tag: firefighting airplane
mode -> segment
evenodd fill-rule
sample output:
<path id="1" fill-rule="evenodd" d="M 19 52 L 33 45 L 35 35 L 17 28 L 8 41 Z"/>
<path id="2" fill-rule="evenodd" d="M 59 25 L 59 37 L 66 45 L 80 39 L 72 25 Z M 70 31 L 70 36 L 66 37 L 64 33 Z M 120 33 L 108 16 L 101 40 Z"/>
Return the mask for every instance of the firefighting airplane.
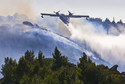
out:
<path id="1" fill-rule="evenodd" d="M 61 11 L 57 11 L 59 12 L 54 12 L 55 14 L 41 13 L 41 17 L 44 18 L 42 17 L 46 15 L 47 16 L 59 17 L 61 19 L 59 20 L 63 20 L 61 21 L 66 24 L 68 27 L 69 21 L 70 23 L 70 18 L 80 18 L 85 17 L 87 19 L 90 17 L 87 15 L 73 15 L 73 13 L 72 13 L 69 11 L 68 10 L 69 14 L 67 15 L 58 13 Z"/>

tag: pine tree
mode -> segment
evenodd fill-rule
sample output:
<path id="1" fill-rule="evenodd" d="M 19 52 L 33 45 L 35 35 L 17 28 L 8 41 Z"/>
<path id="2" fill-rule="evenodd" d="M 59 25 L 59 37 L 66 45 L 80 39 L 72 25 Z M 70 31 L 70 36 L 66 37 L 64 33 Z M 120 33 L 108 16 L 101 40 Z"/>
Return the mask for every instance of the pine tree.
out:
<path id="1" fill-rule="evenodd" d="M 45 55 L 44 57 L 42 51 L 39 51 L 38 56 L 38 60 L 40 64 L 40 66 L 43 66 L 44 62 Z"/>
<path id="2" fill-rule="evenodd" d="M 33 64 L 34 59 L 35 55 L 34 56 L 34 51 L 29 50 L 31 51 L 27 50 L 25 53 L 25 56 L 24 56 L 26 60 L 27 60 Z"/>
<path id="3" fill-rule="evenodd" d="M 57 69 L 61 67 L 62 66 L 66 66 L 68 62 L 68 58 L 64 56 L 61 56 L 61 54 L 57 47 L 56 47 L 54 52 L 53 55 L 53 63 L 54 61 L 53 65 L 53 69 Z"/>

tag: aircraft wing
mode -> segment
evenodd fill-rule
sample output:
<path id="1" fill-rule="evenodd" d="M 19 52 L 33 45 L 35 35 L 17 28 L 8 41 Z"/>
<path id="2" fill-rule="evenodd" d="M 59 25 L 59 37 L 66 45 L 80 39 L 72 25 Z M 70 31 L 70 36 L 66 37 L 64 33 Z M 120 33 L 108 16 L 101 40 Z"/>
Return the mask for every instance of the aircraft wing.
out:
<path id="1" fill-rule="evenodd" d="M 53 14 L 41 13 L 41 17 L 45 16 L 43 15 L 50 16 L 58 17 L 58 15 L 54 14 Z"/>
<path id="2" fill-rule="evenodd" d="M 89 18 L 89 16 L 85 15 L 67 15 L 67 17 L 74 18 L 83 18 L 81 17 Z"/>

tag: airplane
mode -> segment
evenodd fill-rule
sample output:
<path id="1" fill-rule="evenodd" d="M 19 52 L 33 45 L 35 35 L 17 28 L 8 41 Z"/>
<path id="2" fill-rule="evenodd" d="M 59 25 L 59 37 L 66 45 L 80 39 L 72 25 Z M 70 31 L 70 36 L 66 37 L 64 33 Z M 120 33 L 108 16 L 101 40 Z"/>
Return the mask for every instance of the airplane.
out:
<path id="1" fill-rule="evenodd" d="M 74 14 L 69 11 L 67 12 L 70 14 L 67 15 L 58 13 L 61 11 L 57 11 L 59 12 L 54 12 L 55 14 L 41 13 L 41 15 L 42 19 L 44 15 L 49 16 L 58 17 L 61 18 L 59 19 L 63 21 L 62 22 L 66 24 L 68 27 L 69 21 L 70 23 L 70 18 L 80 18 L 85 17 L 87 19 L 90 17 L 86 15 L 72 15 Z"/>

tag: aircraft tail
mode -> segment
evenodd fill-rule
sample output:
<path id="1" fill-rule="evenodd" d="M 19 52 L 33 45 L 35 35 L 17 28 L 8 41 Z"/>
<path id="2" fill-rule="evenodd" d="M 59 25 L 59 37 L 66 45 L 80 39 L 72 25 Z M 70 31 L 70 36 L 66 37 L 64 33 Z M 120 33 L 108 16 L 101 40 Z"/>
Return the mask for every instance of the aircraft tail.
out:
<path id="1" fill-rule="evenodd" d="M 72 14 L 69 10 L 68 13 L 69 11 L 69 15 L 73 15 L 73 12 Z"/>

